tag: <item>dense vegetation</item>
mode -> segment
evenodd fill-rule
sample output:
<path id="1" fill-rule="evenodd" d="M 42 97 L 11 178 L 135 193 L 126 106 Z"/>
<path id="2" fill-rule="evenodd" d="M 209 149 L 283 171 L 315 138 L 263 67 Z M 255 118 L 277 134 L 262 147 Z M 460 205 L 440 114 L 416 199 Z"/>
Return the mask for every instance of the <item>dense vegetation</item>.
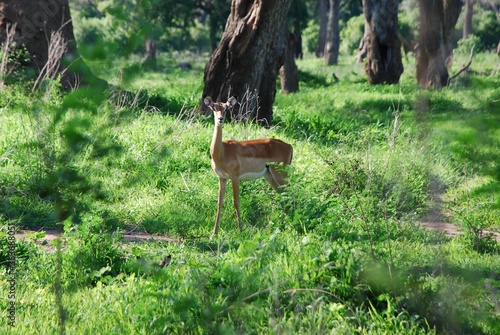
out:
<path id="1" fill-rule="evenodd" d="M 198 114 L 205 58 L 191 60 L 195 68 L 187 71 L 175 68 L 176 54 L 161 54 L 158 72 L 121 71 L 140 68 L 130 59 L 115 62 L 113 67 L 90 64 L 98 75 L 137 94 L 136 101 L 83 89 L 63 94 L 54 82 L 47 81 L 43 89 L 32 92 L 21 83 L 3 88 L 0 104 L 0 265 L 8 260 L 7 226 L 37 230 L 62 227 L 61 241 L 45 249 L 35 243 L 44 233 L 30 233 L 25 241 L 18 239 L 16 281 L 16 327 L 6 326 L 8 299 L 0 300 L 0 332 L 7 334 L 51 334 L 64 331 L 70 334 L 257 333 L 425 334 L 429 333 L 500 334 L 499 292 L 500 288 L 500 247 L 484 229 L 500 230 L 500 119 L 500 70 L 495 54 L 477 54 L 469 72 L 453 81 L 451 87 L 438 92 L 417 89 L 411 58 L 399 85 L 367 86 L 362 67 L 345 58 L 340 65 L 326 69 L 320 59 L 298 60 L 302 87 L 299 93 L 276 96 L 274 126 L 267 130 L 249 123 L 229 123 L 224 128 L 225 139 L 279 137 L 295 146 L 289 188 L 282 194 L 273 193 L 263 180 L 241 184 L 243 232 L 238 232 L 230 195 L 226 198 L 219 236 L 211 242 L 209 238 L 216 212 L 217 179 L 210 167 L 209 146 L 213 129 L 213 118 Z M 440 201 L 445 219 L 463 228 L 464 236 L 452 239 L 419 227 L 419 220 Z M 133 230 L 172 237 L 180 242 L 121 243 L 121 232 Z M 153 265 L 171 253 L 173 261 L 162 270 Z M 2 298 L 10 289 L 1 266 Z"/>

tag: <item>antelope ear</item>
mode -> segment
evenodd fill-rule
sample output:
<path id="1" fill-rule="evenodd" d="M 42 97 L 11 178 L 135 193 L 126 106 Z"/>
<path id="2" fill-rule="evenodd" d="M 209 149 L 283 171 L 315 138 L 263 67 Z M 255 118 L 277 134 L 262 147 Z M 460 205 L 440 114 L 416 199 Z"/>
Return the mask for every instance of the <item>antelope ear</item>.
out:
<path id="1" fill-rule="evenodd" d="M 204 99 L 204 101 L 205 105 L 209 107 L 213 106 L 213 102 L 210 96 L 206 96 Z"/>
<path id="2" fill-rule="evenodd" d="M 227 102 L 227 104 L 231 106 L 235 106 L 237 102 L 236 98 L 233 96 L 229 98 Z"/>

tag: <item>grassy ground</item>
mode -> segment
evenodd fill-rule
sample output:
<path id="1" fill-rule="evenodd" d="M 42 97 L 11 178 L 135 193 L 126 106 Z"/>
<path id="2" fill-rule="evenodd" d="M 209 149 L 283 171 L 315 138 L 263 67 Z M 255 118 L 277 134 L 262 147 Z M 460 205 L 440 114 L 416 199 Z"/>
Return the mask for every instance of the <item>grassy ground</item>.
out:
<path id="1" fill-rule="evenodd" d="M 454 80 L 448 90 L 426 91 L 416 88 L 413 66 L 408 64 L 400 85 L 372 86 L 366 85 L 362 66 L 345 59 L 339 66 L 324 68 L 322 60 L 308 59 L 299 61 L 301 92 L 275 97 L 275 124 L 268 130 L 249 124 L 227 124 L 224 129 L 225 139 L 276 137 L 291 143 L 295 148 L 288 190 L 276 195 L 263 180 L 241 184 L 243 232 L 238 232 L 231 196 L 226 197 L 219 236 L 214 241 L 208 240 L 216 213 L 217 179 L 210 167 L 209 146 L 213 130 L 213 119 L 196 113 L 202 89 L 203 61 L 194 61 L 193 71 L 175 69 L 175 55 L 162 58 L 158 72 L 139 72 L 130 60 L 113 69 L 93 64 L 95 72 L 117 85 L 148 94 L 151 105 L 127 103 L 85 89 L 64 95 L 49 84 L 46 91 L 31 93 L 19 86 L 5 88 L 0 97 L 0 255 L 0 264 L 9 264 L 8 228 L 40 230 L 57 227 L 63 229 L 61 252 L 46 252 L 33 242 L 44 234 L 32 234 L 27 241 L 17 241 L 14 300 L 7 298 L 11 289 L 9 266 L 1 266 L 0 331 L 7 334 L 100 333 L 160 334 L 167 333 L 341 333 L 402 334 L 455 333 L 500 334 L 500 274 L 499 245 L 484 233 L 485 229 L 500 230 L 500 183 L 499 154 L 500 69 L 494 55 L 477 55 L 468 73 Z M 428 212 L 437 196 L 441 198 L 446 219 L 464 228 L 465 236 L 453 239 L 418 228 L 418 219 Z M 122 244 L 120 234 L 125 230 L 145 231 L 181 239 L 179 243 L 154 242 Z M 16 302 L 15 328 L 7 324 L 11 300 Z M 159 270 L 154 264 L 172 254 L 170 266 Z"/>

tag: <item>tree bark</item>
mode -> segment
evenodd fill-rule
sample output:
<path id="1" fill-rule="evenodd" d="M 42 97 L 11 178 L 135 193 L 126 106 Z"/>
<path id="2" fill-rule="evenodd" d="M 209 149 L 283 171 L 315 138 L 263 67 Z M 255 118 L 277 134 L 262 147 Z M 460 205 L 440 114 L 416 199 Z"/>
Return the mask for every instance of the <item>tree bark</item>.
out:
<path id="1" fill-rule="evenodd" d="M 462 7 L 462 2 L 454 0 L 419 0 L 420 12 L 420 18 L 419 39 L 416 57 L 416 73 L 419 86 L 426 88 L 432 88 L 439 89 L 447 85 L 449 78 L 448 68 L 451 64 L 452 60 L 452 34 Z"/>
<path id="2" fill-rule="evenodd" d="M 363 0 L 363 10 L 368 27 L 367 32 L 367 58 L 365 68 L 369 84 L 376 84 L 387 83 L 389 84 L 398 83 L 403 70 L 401 50 L 401 44 L 398 35 L 398 0 Z"/>
<path id="3" fill-rule="evenodd" d="M 325 45 L 325 49 L 324 53 L 325 59 L 325 63 L 327 66 L 334 65 L 338 63 L 339 50 L 340 38 L 339 26 L 340 8 L 340 0 L 330 0 L 330 6 L 328 18 L 328 24 L 327 35 Z"/>
<path id="4" fill-rule="evenodd" d="M 364 30 L 364 34 L 361 40 L 360 41 L 358 48 L 358 52 L 356 56 L 356 63 L 361 63 L 366 57 L 368 53 L 368 46 L 370 39 L 370 28 L 368 23 L 365 18 Z"/>
<path id="5" fill-rule="evenodd" d="M 42 70 L 49 60 L 49 40 L 53 32 L 60 31 L 66 45 L 66 49 L 58 69 L 61 74 L 61 84 L 66 88 L 73 88 L 84 83 L 96 83 L 106 85 L 108 84 L 95 77 L 80 56 L 76 48 L 76 42 L 74 37 L 68 0 L 5 0 L 0 2 L 0 34 L 2 41 L 5 37 L 5 30 L 8 23 L 17 24 L 15 40 L 17 44 L 25 46 L 31 58 L 29 66 L 33 67 L 36 71 Z"/>
<path id="6" fill-rule="evenodd" d="M 268 126 L 272 121 L 272 105 L 275 98 L 277 73 L 283 62 L 283 57 L 287 47 L 287 41 L 284 27 L 291 0 L 278 0 L 274 1 L 258 0 L 233 0 L 230 13 L 224 33 L 218 46 L 205 68 L 203 97 L 208 95 L 215 99 L 225 101 L 231 96 L 235 96 L 241 102 L 246 99 L 244 108 L 234 108 L 232 117 L 241 118 L 242 116 L 257 120 L 260 124 Z"/>

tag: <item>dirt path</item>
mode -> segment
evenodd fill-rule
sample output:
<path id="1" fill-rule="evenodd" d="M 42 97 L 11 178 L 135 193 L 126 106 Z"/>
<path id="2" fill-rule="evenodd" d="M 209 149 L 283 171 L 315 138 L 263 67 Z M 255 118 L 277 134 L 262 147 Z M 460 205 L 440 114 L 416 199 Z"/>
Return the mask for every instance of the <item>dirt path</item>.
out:
<path id="1" fill-rule="evenodd" d="M 433 205 L 425 216 L 420 221 L 420 227 L 441 232 L 450 237 L 456 237 L 465 234 L 458 225 L 448 222 L 447 218 L 449 217 L 443 209 L 443 203 L 440 190 L 433 190 L 432 193 L 433 201 Z M 180 242 L 178 239 L 162 236 L 148 234 L 148 233 L 131 231 L 123 233 L 123 243 L 137 242 L 138 243 L 150 241 Z M 43 249 L 48 251 L 54 249 L 52 242 L 55 239 L 61 234 L 61 230 L 49 229 L 45 231 L 45 235 L 43 238 L 37 239 L 36 243 L 42 245 Z M 33 231 L 23 231 L 16 234 L 17 239 L 27 239 L 29 233 L 36 233 Z M 494 231 L 493 236 L 496 241 L 500 243 L 500 233 Z"/>
<path id="2" fill-rule="evenodd" d="M 450 237 L 456 237 L 464 234 L 460 226 L 449 222 L 450 215 L 444 211 L 444 202 L 442 198 L 442 190 L 438 189 L 438 186 L 435 186 L 431 191 L 431 195 L 433 202 L 433 204 L 426 215 L 420 219 L 420 227 L 441 232 Z M 493 238 L 498 242 L 500 242 L 500 233 L 496 232 L 493 232 Z M 484 233 L 491 233 L 487 229 Z"/>
<path id="3" fill-rule="evenodd" d="M 456 237 L 464 234 L 457 225 L 447 222 L 442 217 L 430 216 L 428 215 L 420 221 L 420 227 L 441 232 L 450 237 Z M 123 243 L 129 243 L 133 242 L 142 243 L 150 241 L 179 242 L 181 240 L 164 236 L 153 235 L 140 232 L 125 232 L 123 235 Z M 58 238 L 61 233 L 61 230 L 47 229 L 49 230 L 45 230 L 45 236 L 36 240 L 37 244 L 41 245 L 43 250 L 48 251 L 54 250 L 54 246 L 52 245 L 52 241 Z M 15 234 L 17 239 L 27 239 L 30 233 L 37 233 L 34 231 L 25 230 Z M 493 236 L 497 242 L 500 242 L 500 233 L 495 232 Z"/>
<path id="4" fill-rule="evenodd" d="M 134 242 L 141 243 L 150 241 L 181 242 L 177 239 L 164 236 L 152 235 L 147 233 L 139 232 L 133 232 L 132 231 L 123 233 L 123 243 L 129 243 Z M 56 249 L 52 246 L 52 241 L 58 238 L 62 232 L 61 230 L 57 229 L 48 229 L 46 230 L 38 230 L 45 232 L 45 236 L 36 240 L 36 243 L 42 246 L 42 249 L 48 251 Z M 38 231 L 28 230 L 24 230 L 15 234 L 17 239 L 24 240 L 28 239 L 30 234 L 36 233 Z"/>
<path id="5" fill-rule="evenodd" d="M 442 221 L 430 221 L 424 220 L 426 221 L 420 221 L 420 227 L 426 228 L 430 230 L 434 230 L 442 232 L 446 235 L 450 237 L 454 237 L 459 236 L 464 234 L 464 232 L 460 230 L 460 227 L 454 224 Z M 498 242 L 500 242 L 500 233 L 496 232 L 491 232 L 486 230 L 482 232 L 486 234 L 492 233 L 494 239 Z"/>

